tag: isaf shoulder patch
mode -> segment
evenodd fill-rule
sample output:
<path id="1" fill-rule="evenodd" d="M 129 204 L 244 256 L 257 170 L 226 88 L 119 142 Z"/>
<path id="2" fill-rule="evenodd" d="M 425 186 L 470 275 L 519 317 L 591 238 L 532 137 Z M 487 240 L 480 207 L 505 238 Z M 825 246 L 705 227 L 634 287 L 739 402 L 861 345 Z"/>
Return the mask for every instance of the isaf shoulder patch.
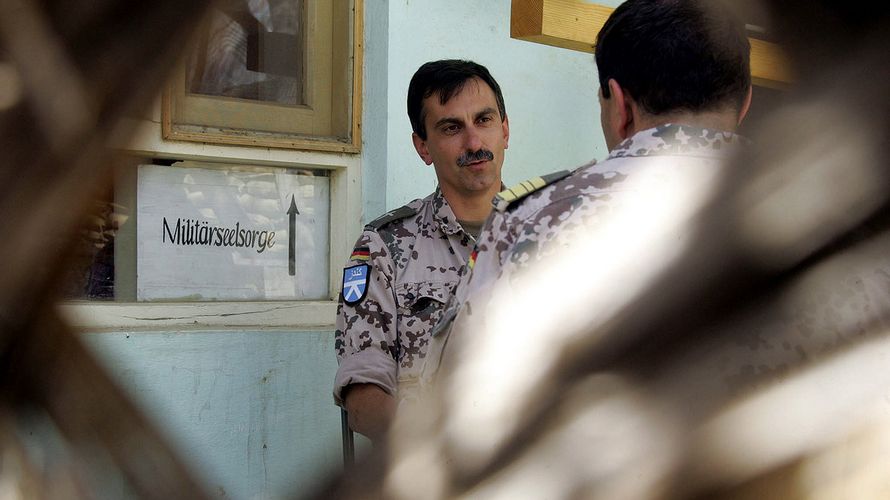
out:
<path id="1" fill-rule="evenodd" d="M 514 203 L 524 198 L 530 194 L 543 188 L 546 186 L 571 175 L 570 171 L 564 170 L 523 181 L 518 184 L 498 193 L 494 200 L 494 208 L 499 211 L 503 212 Z"/>
<path id="2" fill-rule="evenodd" d="M 366 296 L 368 291 L 368 285 L 370 274 L 370 266 L 367 264 L 359 264 L 359 265 L 348 267 L 343 270 L 343 279 L 341 292 L 344 303 L 351 305 L 359 304 Z"/>

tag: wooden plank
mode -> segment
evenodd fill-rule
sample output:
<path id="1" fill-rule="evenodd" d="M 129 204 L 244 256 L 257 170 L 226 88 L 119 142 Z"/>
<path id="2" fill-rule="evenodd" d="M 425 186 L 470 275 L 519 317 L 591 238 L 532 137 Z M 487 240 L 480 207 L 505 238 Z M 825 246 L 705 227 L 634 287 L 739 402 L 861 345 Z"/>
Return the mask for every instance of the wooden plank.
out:
<path id="1" fill-rule="evenodd" d="M 518 39 L 532 41 L 538 41 L 534 37 L 541 37 L 543 32 L 543 0 L 512 0 L 511 7 L 511 37 Z"/>
<path id="2" fill-rule="evenodd" d="M 364 50 L 364 0 L 354 0 L 353 25 L 353 39 L 352 94 L 351 123 L 351 143 L 348 148 L 344 148 L 344 152 L 360 152 L 362 143 L 362 110 Z"/>
<path id="3" fill-rule="evenodd" d="M 789 65 L 780 47 L 776 44 L 757 39 L 750 38 L 751 48 L 751 64 L 752 80 L 754 84 L 774 88 L 783 88 L 793 81 Z"/>
<path id="4" fill-rule="evenodd" d="M 593 53 L 597 35 L 614 8 L 585 2 L 578 0 L 512 0 L 511 17 L 511 37 L 517 39 L 584 52 Z M 793 81 L 786 58 L 778 45 L 758 39 L 749 39 L 751 43 L 751 71 L 754 84 L 771 87 L 780 87 Z"/>

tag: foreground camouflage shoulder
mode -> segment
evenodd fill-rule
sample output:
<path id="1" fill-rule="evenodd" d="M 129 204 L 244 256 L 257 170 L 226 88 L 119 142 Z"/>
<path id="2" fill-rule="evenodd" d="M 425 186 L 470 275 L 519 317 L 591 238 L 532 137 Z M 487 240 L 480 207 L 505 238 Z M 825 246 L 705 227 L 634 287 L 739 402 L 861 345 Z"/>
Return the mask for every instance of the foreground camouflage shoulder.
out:
<path id="1" fill-rule="evenodd" d="M 495 209 L 503 212 L 510 206 L 528 195 L 570 175 L 572 173 L 564 170 L 526 180 L 503 191 L 499 192 L 496 196 L 493 204 Z"/>
<path id="2" fill-rule="evenodd" d="M 539 285 L 526 279 L 526 270 L 548 265 L 565 248 L 584 248 L 595 234 L 608 234 L 601 230 L 611 224 L 622 224 L 608 229 L 618 234 L 633 230 L 633 225 L 645 222 L 626 218 L 636 213 L 649 214 L 648 220 L 658 220 L 641 207 L 649 202 L 657 213 L 659 204 L 674 204 L 673 194 L 688 202 L 688 211 L 702 199 L 701 194 L 715 178 L 722 160 L 743 140 L 733 134 L 676 125 L 671 125 L 640 132 L 623 143 L 602 163 L 593 162 L 578 168 L 569 175 L 560 174 L 553 182 L 522 186 L 526 191 L 499 198 L 500 204 L 477 242 L 474 269 L 462 282 L 447 315 L 453 322 L 450 328 L 442 327 L 442 339 L 435 342 L 439 348 L 450 342 L 447 338 L 491 329 L 488 307 L 496 285 L 520 293 L 526 288 Z M 599 268 L 608 268 L 607 253 L 602 250 L 614 247 L 613 238 L 606 238 L 579 258 L 576 281 L 585 282 L 583 276 Z M 568 280 L 560 292 L 568 294 L 574 288 Z M 435 354 L 447 366 L 447 359 L 462 356 Z"/>
<path id="3" fill-rule="evenodd" d="M 627 139 L 618 145 L 610 152 L 609 159 L 624 157 L 637 157 L 663 155 L 703 155 L 711 157 L 725 156 L 737 147 L 750 145 L 750 141 L 731 132 L 676 124 L 664 124 L 641 132 Z"/>

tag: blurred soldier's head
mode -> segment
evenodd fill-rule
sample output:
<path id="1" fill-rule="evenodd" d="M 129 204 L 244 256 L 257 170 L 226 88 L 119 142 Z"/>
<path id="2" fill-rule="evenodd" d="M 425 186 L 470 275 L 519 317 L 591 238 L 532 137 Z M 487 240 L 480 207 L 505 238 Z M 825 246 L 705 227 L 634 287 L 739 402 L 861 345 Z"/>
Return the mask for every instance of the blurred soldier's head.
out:
<path id="1" fill-rule="evenodd" d="M 634 132 L 662 123 L 692 121 L 688 124 L 733 131 L 745 114 L 750 100 L 751 79 L 749 57 L 750 47 L 743 25 L 718 1 L 674 0 L 629 0 L 616 8 L 598 34 L 595 53 L 600 85 L 601 119 L 609 150 Z"/>
<path id="2" fill-rule="evenodd" d="M 508 147 L 509 129 L 501 88 L 486 68 L 472 61 L 456 60 L 442 60 L 424 63 L 413 76 L 408 89 L 407 108 L 413 131 L 412 138 L 418 154 L 427 165 L 433 164 L 443 193 L 448 198 L 455 196 L 474 196 L 499 190 L 501 183 L 501 170 L 504 158 L 504 150 Z"/>

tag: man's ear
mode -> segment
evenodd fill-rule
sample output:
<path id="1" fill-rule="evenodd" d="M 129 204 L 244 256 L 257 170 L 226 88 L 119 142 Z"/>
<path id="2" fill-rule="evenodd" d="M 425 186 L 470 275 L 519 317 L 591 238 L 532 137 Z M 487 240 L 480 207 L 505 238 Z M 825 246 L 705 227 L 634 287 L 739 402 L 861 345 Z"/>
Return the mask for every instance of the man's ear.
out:
<path id="1" fill-rule="evenodd" d="M 415 148 L 419 156 L 423 160 L 426 165 L 431 165 L 433 162 L 431 155 L 429 153 L 425 140 L 421 139 L 416 133 L 412 133 L 412 140 Z"/>
<path id="2" fill-rule="evenodd" d="M 622 141 L 632 135 L 634 131 L 635 120 L 635 114 L 632 108 L 633 101 L 625 92 L 615 79 L 609 79 L 608 84 L 612 102 L 609 108 L 608 124 L 611 128 L 617 138 Z"/>
<path id="3" fill-rule="evenodd" d="M 509 139 L 509 126 L 508 117 L 505 116 L 502 122 L 502 129 L 504 136 L 504 149 L 508 149 Z"/>
<path id="4" fill-rule="evenodd" d="M 737 126 L 741 124 L 743 120 L 746 116 L 749 110 L 752 101 L 753 89 L 753 85 L 750 85 L 748 88 L 747 94 L 743 102 L 740 110 L 738 119 Z"/>

